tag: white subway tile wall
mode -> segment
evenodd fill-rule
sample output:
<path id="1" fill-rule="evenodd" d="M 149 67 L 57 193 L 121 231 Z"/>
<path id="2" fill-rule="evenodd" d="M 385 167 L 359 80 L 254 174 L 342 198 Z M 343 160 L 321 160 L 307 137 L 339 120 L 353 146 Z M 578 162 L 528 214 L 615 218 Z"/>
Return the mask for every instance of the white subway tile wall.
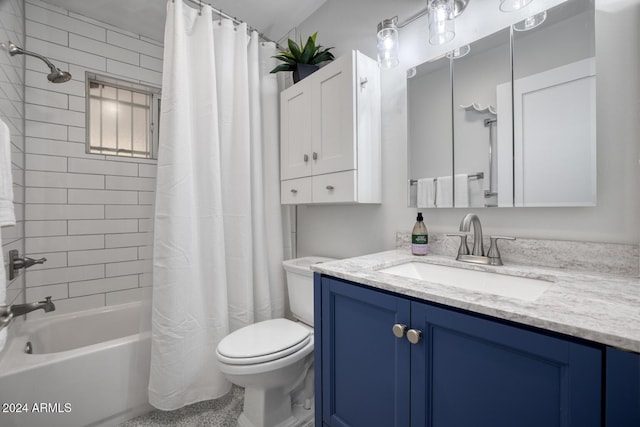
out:
<path id="1" fill-rule="evenodd" d="M 7 265 L 8 252 L 14 249 L 24 253 L 24 202 L 25 198 L 24 189 L 25 178 L 24 173 L 25 160 L 24 155 L 25 138 L 24 115 L 24 100 L 25 56 L 19 56 L 11 57 L 6 50 L 0 50 L 0 118 L 9 128 L 11 136 L 11 153 L 14 199 L 14 204 L 16 219 L 16 226 L 4 226 L 0 232 L 2 239 L 2 250 L 6 269 Z M 24 3 L 20 0 L 6 0 L 0 2 L 0 41 L 5 42 L 9 40 L 19 45 L 25 44 Z M 18 277 L 6 283 L 0 281 L 0 286 L 7 286 L 6 303 L 23 303 L 25 298 L 24 287 L 24 275 L 21 271 Z"/>
<path id="2" fill-rule="evenodd" d="M 161 42 L 154 41 L 36 0 L 26 0 L 26 48 L 44 55 L 62 69 L 68 69 L 74 78 L 65 84 L 52 84 L 47 81 L 43 63 L 33 58 L 27 58 L 25 75 L 26 155 L 26 234 L 25 243 L 27 256 L 47 258 L 47 263 L 33 267 L 26 273 L 26 295 L 28 299 L 40 299 L 51 294 L 56 304 L 57 312 L 67 312 L 151 298 L 153 207 L 155 192 L 156 161 L 147 159 L 130 159 L 85 153 L 85 70 L 157 87 L 161 86 L 163 46 Z M 31 317 L 41 317 L 41 313 L 34 312 Z"/>

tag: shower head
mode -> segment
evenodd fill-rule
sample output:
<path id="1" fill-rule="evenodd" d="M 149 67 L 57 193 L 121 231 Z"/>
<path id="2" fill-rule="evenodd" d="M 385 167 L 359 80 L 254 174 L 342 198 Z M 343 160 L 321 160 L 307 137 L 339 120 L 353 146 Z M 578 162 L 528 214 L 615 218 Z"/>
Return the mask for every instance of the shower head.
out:
<path id="1" fill-rule="evenodd" d="M 8 42 L 8 46 L 9 54 L 13 56 L 21 54 L 32 56 L 40 59 L 47 64 L 51 72 L 47 75 L 47 79 L 51 82 L 56 83 L 62 83 L 70 80 L 72 76 L 69 72 L 61 70 L 53 65 L 48 59 L 43 56 L 23 49 L 17 46 L 13 42 Z"/>
<path id="2" fill-rule="evenodd" d="M 47 79 L 53 83 L 63 83 L 69 81 L 72 77 L 70 73 L 66 71 L 63 71 L 57 68 L 56 67 L 54 72 L 53 69 L 51 73 L 47 75 Z"/>

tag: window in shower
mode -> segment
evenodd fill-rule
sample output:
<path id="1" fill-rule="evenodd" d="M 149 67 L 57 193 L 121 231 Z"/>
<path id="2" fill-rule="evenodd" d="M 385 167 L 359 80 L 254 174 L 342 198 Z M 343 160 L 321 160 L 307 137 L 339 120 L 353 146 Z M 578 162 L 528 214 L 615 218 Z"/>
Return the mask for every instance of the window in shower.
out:
<path id="1" fill-rule="evenodd" d="M 88 153 L 128 157 L 153 159 L 157 158 L 158 137 L 160 104 L 160 89 L 109 77 L 93 74 L 86 72 L 86 137 Z"/>

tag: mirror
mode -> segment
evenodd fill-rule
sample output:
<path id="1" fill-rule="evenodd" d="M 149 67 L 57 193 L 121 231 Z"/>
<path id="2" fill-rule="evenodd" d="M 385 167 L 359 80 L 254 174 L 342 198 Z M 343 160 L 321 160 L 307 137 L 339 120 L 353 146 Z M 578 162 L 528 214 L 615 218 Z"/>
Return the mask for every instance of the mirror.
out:
<path id="1" fill-rule="evenodd" d="M 467 207 L 596 206 L 595 67 L 595 9 L 593 0 L 569 0 L 540 14 L 513 25 L 447 55 L 409 70 L 407 85 L 408 101 L 409 207 Z"/>
<path id="2" fill-rule="evenodd" d="M 409 120 L 408 119 L 409 167 L 410 175 L 417 178 L 409 185 L 410 199 L 414 200 L 414 206 L 427 207 L 444 206 L 453 207 L 453 191 L 448 194 L 440 192 L 436 201 L 436 178 L 450 176 L 453 165 L 453 152 L 452 147 L 453 133 L 451 69 L 451 58 L 444 57 L 408 70 L 408 85 L 407 96 Z"/>

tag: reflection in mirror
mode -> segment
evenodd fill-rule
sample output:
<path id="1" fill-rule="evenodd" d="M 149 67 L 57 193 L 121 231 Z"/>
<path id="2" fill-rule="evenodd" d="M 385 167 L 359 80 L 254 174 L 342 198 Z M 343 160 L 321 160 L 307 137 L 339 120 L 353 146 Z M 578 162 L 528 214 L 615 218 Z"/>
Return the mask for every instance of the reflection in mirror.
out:
<path id="1" fill-rule="evenodd" d="M 546 11 L 546 18 L 543 13 L 514 25 L 513 41 L 514 115 L 513 190 L 515 206 L 596 206 L 596 130 L 595 75 L 595 17 L 593 0 L 570 0 Z M 501 198 L 500 205 L 511 206 L 512 200 Z M 502 164 L 505 170 L 510 165 Z"/>
<path id="2" fill-rule="evenodd" d="M 407 88 L 409 123 L 408 131 L 409 149 L 409 170 L 410 182 L 408 186 L 410 193 L 409 198 L 413 206 L 422 207 L 452 207 L 453 202 L 452 175 L 453 160 L 452 139 L 452 96 L 450 58 L 443 57 L 434 61 L 424 63 L 408 72 Z"/>
<path id="3" fill-rule="evenodd" d="M 501 88 L 508 87 L 511 79 L 510 29 L 505 29 L 473 43 L 469 53 L 463 57 L 453 57 L 453 86 L 454 158 L 454 181 L 455 207 L 474 207 L 497 206 L 497 146 L 498 138 L 511 140 L 511 134 L 498 134 L 498 129 L 503 130 L 502 121 L 508 121 L 511 116 L 511 105 L 508 98 L 498 103 L 497 91 Z"/>
<path id="4" fill-rule="evenodd" d="M 594 206 L 596 202 L 595 27 L 594 0 L 568 0 L 546 11 L 473 43 L 466 55 L 455 58 L 455 50 L 446 57 L 416 67 L 415 73 L 408 73 L 408 140 L 409 206 L 432 207 Z"/>

